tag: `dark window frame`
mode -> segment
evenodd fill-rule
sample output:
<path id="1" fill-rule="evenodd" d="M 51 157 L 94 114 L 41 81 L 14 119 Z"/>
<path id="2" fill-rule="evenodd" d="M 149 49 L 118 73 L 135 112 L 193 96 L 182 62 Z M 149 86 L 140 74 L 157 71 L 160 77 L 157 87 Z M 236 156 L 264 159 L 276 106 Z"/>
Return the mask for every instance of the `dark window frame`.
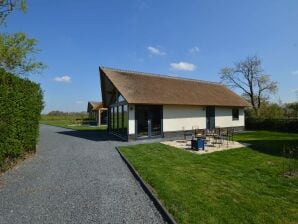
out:
<path id="1" fill-rule="evenodd" d="M 122 119 L 123 125 L 123 135 L 126 136 L 127 136 L 128 132 L 128 112 L 129 112 L 128 109 L 128 104 L 123 104 L 122 107 L 122 111 L 123 111 L 122 115 L 123 115 Z M 127 119 L 125 119 L 125 114 L 126 112 L 126 117 Z"/>
<path id="2" fill-rule="evenodd" d="M 115 103 L 109 105 L 109 108 L 112 108 L 113 112 L 114 112 L 112 117 L 113 121 L 113 123 L 111 123 L 111 131 L 112 133 L 122 137 L 125 138 L 129 137 L 128 136 L 128 118 L 126 122 L 127 122 L 125 126 L 124 123 L 124 106 L 126 106 L 127 107 L 127 111 L 126 112 L 128 117 L 128 105 L 128 104 L 120 93 L 117 90 L 116 95 L 116 102 L 113 102 Z M 125 127 L 126 125 L 126 129 Z"/>
<path id="3" fill-rule="evenodd" d="M 239 108 L 233 108 L 232 111 L 232 120 L 234 121 L 235 120 L 239 120 Z"/>

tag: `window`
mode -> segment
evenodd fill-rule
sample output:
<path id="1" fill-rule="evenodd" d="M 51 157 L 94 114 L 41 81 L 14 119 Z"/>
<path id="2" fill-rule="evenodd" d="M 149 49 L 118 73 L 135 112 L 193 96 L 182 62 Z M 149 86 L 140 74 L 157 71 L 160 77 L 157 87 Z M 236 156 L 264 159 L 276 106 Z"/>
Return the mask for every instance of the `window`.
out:
<path id="1" fill-rule="evenodd" d="M 114 112 L 113 115 L 113 131 L 116 132 L 118 131 L 118 127 L 117 123 L 118 119 L 118 114 L 117 109 L 119 108 L 116 107 L 112 107 L 114 108 L 113 111 Z"/>
<path id="2" fill-rule="evenodd" d="M 118 132 L 117 133 L 121 135 L 122 134 L 122 130 L 123 126 L 122 119 L 123 115 L 122 114 L 122 106 L 118 106 Z"/>
<path id="3" fill-rule="evenodd" d="M 128 107 L 127 103 L 123 97 L 119 92 L 116 92 L 113 99 L 113 100 L 110 101 L 115 103 L 110 104 L 109 108 L 110 108 L 110 115 L 109 131 L 120 136 L 127 137 L 128 129 L 127 131 L 128 125 Z"/>
<path id="4" fill-rule="evenodd" d="M 239 109 L 232 109 L 232 119 L 235 120 L 239 120 Z"/>
<path id="5" fill-rule="evenodd" d="M 109 120 L 110 124 L 110 128 L 112 132 L 113 130 L 113 117 L 114 119 L 113 112 L 113 107 L 111 107 L 110 110 L 110 122 Z"/>
<path id="6" fill-rule="evenodd" d="M 121 94 L 119 94 L 118 98 L 118 102 L 122 102 L 125 101 L 125 100 Z"/>
<path id="7" fill-rule="evenodd" d="M 127 135 L 128 121 L 128 105 L 123 105 L 123 135 Z"/>

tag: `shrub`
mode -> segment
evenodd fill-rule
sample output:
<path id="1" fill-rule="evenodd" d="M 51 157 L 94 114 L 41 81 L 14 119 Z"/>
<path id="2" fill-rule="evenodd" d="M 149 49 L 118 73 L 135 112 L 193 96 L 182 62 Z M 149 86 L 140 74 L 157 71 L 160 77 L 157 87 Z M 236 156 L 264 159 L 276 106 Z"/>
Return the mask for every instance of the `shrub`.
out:
<path id="1" fill-rule="evenodd" d="M 39 85 L 28 80 L 17 77 L 12 74 L 6 72 L 2 69 L 0 69 L 0 168 L 2 167 L 5 159 L 8 158 L 16 158 L 26 151 L 35 150 L 38 136 L 38 131 L 40 114 L 43 107 L 43 95 Z"/>
<path id="2" fill-rule="evenodd" d="M 247 118 L 245 122 L 245 125 L 246 129 L 251 130 L 268 130 L 272 131 L 289 132 L 298 133 L 298 119 L 272 119 L 252 118 Z"/>

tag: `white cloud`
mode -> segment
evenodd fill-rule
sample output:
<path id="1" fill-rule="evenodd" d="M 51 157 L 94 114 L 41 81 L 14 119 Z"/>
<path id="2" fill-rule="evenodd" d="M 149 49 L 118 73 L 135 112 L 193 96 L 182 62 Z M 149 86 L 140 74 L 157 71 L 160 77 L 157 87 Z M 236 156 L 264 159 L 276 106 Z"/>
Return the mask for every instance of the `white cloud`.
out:
<path id="1" fill-rule="evenodd" d="M 79 100 L 74 103 L 78 104 L 83 104 L 84 102 Z"/>
<path id="2" fill-rule="evenodd" d="M 291 92 L 296 93 L 298 93 L 298 88 L 296 89 L 292 89 Z"/>
<path id="3" fill-rule="evenodd" d="M 196 46 L 193 47 L 189 49 L 189 53 L 193 54 L 196 53 L 197 53 L 201 50 Z"/>
<path id="4" fill-rule="evenodd" d="M 167 54 L 156 47 L 148 46 L 147 49 L 151 54 L 158 55 L 164 55 Z"/>
<path id="5" fill-rule="evenodd" d="M 171 63 L 170 65 L 172 70 L 190 71 L 194 71 L 196 68 L 197 67 L 193 64 L 186 62 L 181 62 L 177 63 Z"/>
<path id="6" fill-rule="evenodd" d="M 58 82 L 62 82 L 69 83 L 71 82 L 71 77 L 67 75 L 59 77 L 55 77 L 54 80 L 54 81 Z"/>
<path id="7" fill-rule="evenodd" d="M 298 70 L 295 70 L 293 71 L 292 72 L 293 75 L 298 75 Z"/>

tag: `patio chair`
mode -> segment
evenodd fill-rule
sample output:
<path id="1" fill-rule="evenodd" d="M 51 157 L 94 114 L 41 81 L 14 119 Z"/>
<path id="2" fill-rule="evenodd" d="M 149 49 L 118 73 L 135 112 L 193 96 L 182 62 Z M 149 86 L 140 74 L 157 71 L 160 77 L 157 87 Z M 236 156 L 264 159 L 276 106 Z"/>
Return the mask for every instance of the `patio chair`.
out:
<path id="1" fill-rule="evenodd" d="M 214 133 L 215 133 L 214 136 L 215 144 L 218 145 L 219 148 L 224 142 L 225 138 L 224 134 L 223 129 L 222 129 L 218 127 L 216 127 Z"/>
<path id="2" fill-rule="evenodd" d="M 185 130 L 185 129 L 184 125 L 182 128 L 183 130 L 184 140 L 186 141 L 187 140 L 187 136 L 189 136 L 193 137 L 193 133 L 190 132 Z"/>
<path id="3" fill-rule="evenodd" d="M 209 142 L 210 142 L 210 145 L 211 143 L 213 147 L 214 145 L 214 130 L 212 129 L 204 129 L 203 131 L 206 143 Z"/>
<path id="4" fill-rule="evenodd" d="M 204 130 L 199 129 L 195 129 L 195 130 L 194 134 L 195 132 L 195 137 L 203 137 L 204 135 Z"/>
<path id="5" fill-rule="evenodd" d="M 227 148 L 229 144 L 229 141 L 228 128 L 224 128 L 222 129 L 221 130 L 221 135 L 222 141 L 226 140 L 227 144 Z"/>
<path id="6" fill-rule="evenodd" d="M 227 137 L 228 135 L 228 140 L 233 142 L 232 143 L 234 142 L 234 131 L 235 133 L 234 128 L 229 128 L 228 130 Z"/>

